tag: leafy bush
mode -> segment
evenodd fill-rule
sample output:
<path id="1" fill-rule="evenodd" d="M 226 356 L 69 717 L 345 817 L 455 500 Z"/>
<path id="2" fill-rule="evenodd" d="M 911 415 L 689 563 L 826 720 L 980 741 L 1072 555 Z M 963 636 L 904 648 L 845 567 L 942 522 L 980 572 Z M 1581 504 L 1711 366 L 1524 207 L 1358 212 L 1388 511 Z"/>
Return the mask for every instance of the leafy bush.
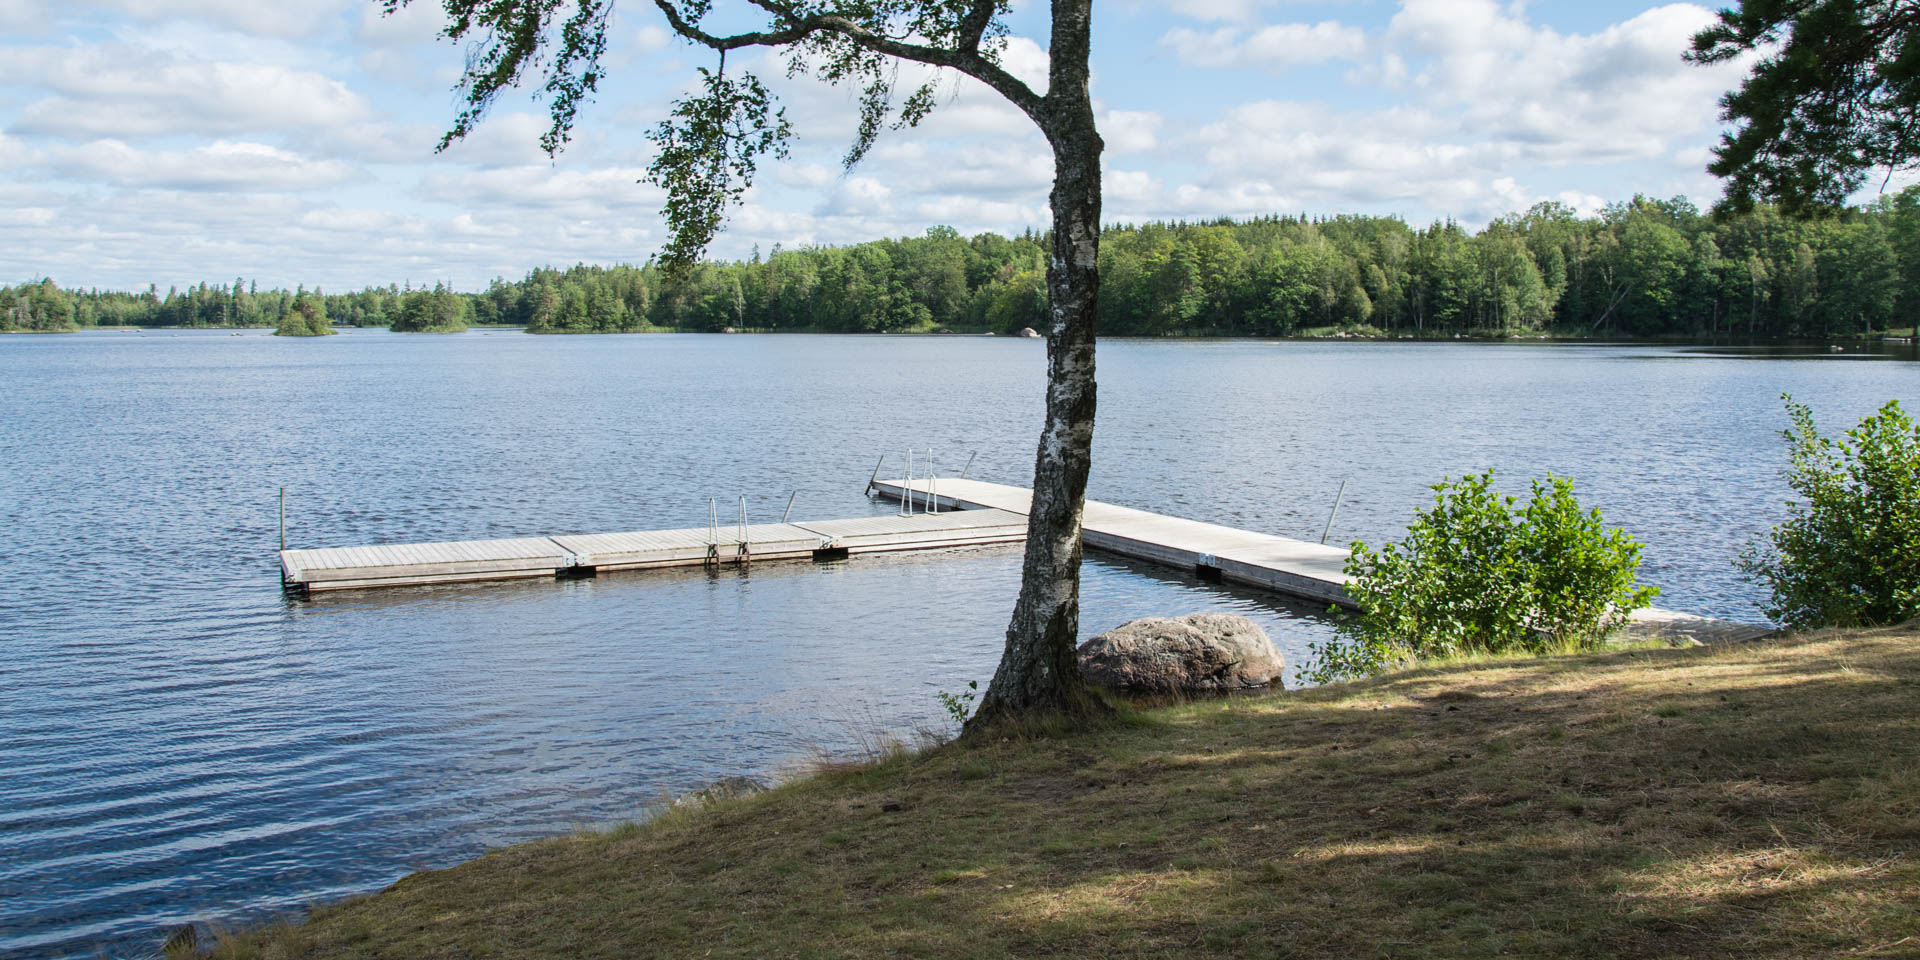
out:
<path id="1" fill-rule="evenodd" d="M 1782 433 L 1789 444 L 1788 483 L 1803 500 L 1789 503 L 1790 520 L 1773 528 L 1766 542 L 1749 548 L 1738 565 L 1772 590 L 1766 615 L 1791 628 L 1893 624 L 1920 615 L 1920 427 L 1892 400 L 1837 442 L 1818 434 L 1809 408 L 1782 396 L 1793 425 Z"/>
<path id="2" fill-rule="evenodd" d="M 1595 645 L 1625 622 L 1632 611 L 1648 604 L 1658 591 L 1635 583 L 1641 547 L 1622 531 L 1605 529 L 1599 510 L 1582 511 L 1566 477 L 1532 481 L 1532 498 L 1516 513 L 1516 498 L 1492 492 L 1493 471 L 1434 484 L 1435 507 L 1417 514 L 1404 542 L 1375 549 L 1356 541 L 1345 569 L 1355 580 L 1347 586 L 1360 611 L 1342 619 L 1336 639 L 1313 647 L 1319 662 L 1309 675 L 1316 683 L 1365 676 L 1416 660 L 1479 652 L 1538 652 Z"/>

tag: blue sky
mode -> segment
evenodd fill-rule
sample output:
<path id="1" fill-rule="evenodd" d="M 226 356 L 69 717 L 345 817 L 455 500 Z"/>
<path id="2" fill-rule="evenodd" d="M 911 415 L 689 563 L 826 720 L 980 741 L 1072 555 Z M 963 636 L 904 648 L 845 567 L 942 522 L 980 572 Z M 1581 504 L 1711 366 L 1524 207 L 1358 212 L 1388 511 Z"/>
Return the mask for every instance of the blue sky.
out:
<path id="1" fill-rule="evenodd" d="M 429 0 L 388 19 L 371 0 L 0 0 L 0 281 L 50 276 L 64 285 L 126 288 L 254 278 L 265 284 L 452 283 L 465 290 L 542 265 L 645 260 L 662 243 L 658 191 L 639 183 L 649 153 L 643 134 L 708 58 L 669 37 L 650 3 L 631 0 L 617 12 L 610 81 L 582 117 L 576 142 L 554 162 L 537 151 L 543 106 L 510 94 L 472 139 L 439 156 L 430 149 L 455 112 L 460 49 L 434 38 L 440 9 Z M 1712 18 L 1704 6 L 1427 0 L 1313 3 L 1296 0 L 1100 0 L 1093 79 L 1105 137 L 1108 222 L 1280 213 L 1397 215 L 1417 224 L 1447 216 L 1472 224 L 1552 198 L 1585 210 L 1641 192 L 1712 200 L 1718 188 L 1702 169 L 1718 130 L 1716 97 L 1740 78 L 1739 66 L 1703 69 L 1679 61 L 1689 35 Z M 778 244 L 845 243 L 951 225 L 966 233 L 1044 226 L 1050 157 L 1026 120 L 971 80 L 949 80 L 941 106 L 921 129 L 891 134 L 851 173 L 838 167 L 854 126 L 850 91 L 781 78 L 777 84 L 801 137 L 789 161 L 769 167 L 712 252 L 728 258 Z M 1017 4 L 1006 62 L 1020 75 L 1044 79 L 1044 3 Z"/>

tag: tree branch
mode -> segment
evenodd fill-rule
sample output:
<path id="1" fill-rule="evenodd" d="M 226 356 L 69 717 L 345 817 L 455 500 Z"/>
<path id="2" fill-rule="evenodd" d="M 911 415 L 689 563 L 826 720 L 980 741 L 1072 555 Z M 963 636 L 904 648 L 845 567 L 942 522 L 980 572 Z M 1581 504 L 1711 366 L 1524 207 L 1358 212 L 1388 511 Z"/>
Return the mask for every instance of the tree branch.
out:
<path id="1" fill-rule="evenodd" d="M 994 0 L 976 0 L 975 4 L 961 21 L 959 49 L 977 51 L 991 22 L 996 6 Z"/>
<path id="2" fill-rule="evenodd" d="M 911 43 L 879 34 L 845 16 L 824 14 L 800 15 L 776 0 L 751 0 L 785 22 L 785 29 L 726 35 L 710 34 L 683 17 L 671 0 L 653 0 L 677 35 L 720 52 L 747 47 L 790 45 L 818 33 L 835 33 L 866 49 L 897 58 L 956 70 L 980 81 L 995 90 L 1044 128 L 1046 124 L 1046 100 L 1022 81 L 981 54 L 978 46 L 993 12 L 993 0 L 978 0 L 962 24 L 962 45 L 952 48 Z"/>

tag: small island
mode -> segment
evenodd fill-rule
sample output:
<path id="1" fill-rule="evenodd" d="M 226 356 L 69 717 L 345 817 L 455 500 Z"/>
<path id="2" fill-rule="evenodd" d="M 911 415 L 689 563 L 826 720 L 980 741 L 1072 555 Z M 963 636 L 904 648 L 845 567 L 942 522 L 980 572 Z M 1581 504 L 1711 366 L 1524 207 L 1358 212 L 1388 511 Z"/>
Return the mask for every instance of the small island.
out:
<path id="1" fill-rule="evenodd" d="M 302 288 L 288 308 L 281 316 L 274 332 L 274 336 L 290 336 L 301 337 L 333 335 L 337 333 L 327 316 L 324 297 L 317 291 L 311 296 Z"/>

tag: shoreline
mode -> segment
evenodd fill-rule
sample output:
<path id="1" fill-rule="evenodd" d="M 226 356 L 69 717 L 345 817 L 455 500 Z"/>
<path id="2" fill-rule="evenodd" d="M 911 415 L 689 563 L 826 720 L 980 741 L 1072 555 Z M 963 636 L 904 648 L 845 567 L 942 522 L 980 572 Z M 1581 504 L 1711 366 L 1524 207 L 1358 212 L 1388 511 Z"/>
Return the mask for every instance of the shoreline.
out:
<path id="1" fill-rule="evenodd" d="M 1821 347 L 1843 344 L 1852 349 L 1881 348 L 1889 350 L 1912 345 L 1910 335 L 1886 334 L 1813 339 L 1799 338 L 1654 336 L 1650 337 L 1599 336 L 1534 332 L 1499 335 L 1480 333 L 1439 334 L 1411 331 L 1301 333 L 1289 336 L 1261 335 L 1203 331 L 1154 336 L 1123 334 L 1101 336 L 1101 340 L 1139 342 L 1218 341 L 1229 342 L 1300 343 L 1349 342 L 1433 344 L 1463 343 L 1729 347 L 1766 348 Z M 713 335 L 718 336 L 825 336 L 1038 339 L 988 331 L 944 329 L 882 331 L 856 331 L 821 329 L 729 329 L 716 331 L 679 328 L 656 328 L 610 331 L 552 330 L 532 331 L 516 324 L 471 325 L 460 331 L 408 331 L 452 335 L 469 332 L 521 332 L 539 336 Z M 158 326 L 150 327 L 80 327 L 62 330 L 0 330 L 0 335 L 52 335 L 89 333 L 272 332 L 273 327 L 200 327 Z M 336 325 L 337 330 L 388 330 L 383 326 Z"/>
<path id="2" fill-rule="evenodd" d="M 832 764 L 772 788 L 671 805 L 649 821 L 498 849 L 454 868 L 413 873 L 380 892 L 317 908 L 308 918 L 222 936 L 231 955 L 536 957 L 574 954 L 760 956 L 782 943 L 797 955 L 1102 956 L 1144 954 L 1358 956 L 1385 942 L 1419 946 L 1408 955 L 1670 956 L 1730 953 L 1774 957 L 1841 953 L 1920 935 L 1920 866 L 1899 854 L 1920 830 L 1909 787 L 1920 749 L 1920 623 L 1905 627 L 1809 634 L 1730 645 L 1465 661 L 1309 690 L 1142 706 L 1112 729 L 887 751 L 862 763 Z"/>

